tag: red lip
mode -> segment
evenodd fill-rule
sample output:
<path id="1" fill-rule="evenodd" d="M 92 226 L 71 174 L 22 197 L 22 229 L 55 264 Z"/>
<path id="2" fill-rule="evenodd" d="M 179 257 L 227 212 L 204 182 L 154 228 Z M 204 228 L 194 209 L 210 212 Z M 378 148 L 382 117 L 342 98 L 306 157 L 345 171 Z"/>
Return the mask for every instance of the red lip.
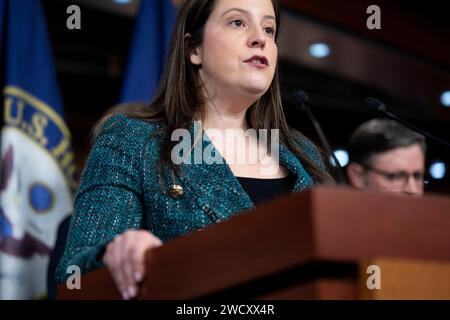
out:
<path id="1" fill-rule="evenodd" d="M 263 65 L 268 66 L 269 66 L 269 62 L 267 58 L 265 56 L 255 55 L 244 61 L 245 63 L 249 63 L 253 61 L 258 61 L 262 63 Z"/>

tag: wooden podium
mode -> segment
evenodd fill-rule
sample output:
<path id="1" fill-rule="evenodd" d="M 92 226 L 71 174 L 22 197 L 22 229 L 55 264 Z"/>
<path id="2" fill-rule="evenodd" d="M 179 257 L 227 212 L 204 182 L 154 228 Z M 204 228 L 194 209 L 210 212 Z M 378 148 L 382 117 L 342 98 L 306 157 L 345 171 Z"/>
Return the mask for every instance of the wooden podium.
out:
<path id="1" fill-rule="evenodd" d="M 278 199 L 246 214 L 239 215 L 229 220 L 169 242 L 158 248 L 147 252 L 146 277 L 140 287 L 137 299 L 194 299 L 201 298 L 214 300 L 232 298 L 255 299 L 450 299 L 450 198 L 438 196 L 427 196 L 419 198 L 359 191 L 343 188 L 321 187 Z M 82 276 L 80 290 L 68 290 L 65 283 L 58 288 L 58 299 L 122 299 L 106 269 L 101 269 Z M 366 268 L 371 265 L 378 266 L 382 289 L 368 288 L 367 283 L 370 276 Z"/>

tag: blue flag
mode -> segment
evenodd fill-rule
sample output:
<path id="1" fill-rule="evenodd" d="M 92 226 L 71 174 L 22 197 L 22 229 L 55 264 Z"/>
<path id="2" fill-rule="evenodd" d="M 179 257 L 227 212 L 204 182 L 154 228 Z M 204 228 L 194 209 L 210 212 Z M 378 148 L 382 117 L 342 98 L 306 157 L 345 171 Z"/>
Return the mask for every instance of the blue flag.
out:
<path id="1" fill-rule="evenodd" d="M 1 0 L 0 3 L 0 58 L 1 56 L 2 48 L 2 44 L 3 24 L 5 8 L 5 1 Z M 0 65 L 2 65 L 2 63 L 0 60 Z M 1 80 L 1 76 L 0 78 Z"/>
<path id="2" fill-rule="evenodd" d="M 162 72 L 170 36 L 172 30 L 176 19 L 177 9 L 170 0 L 143 0 L 141 3 L 135 27 L 131 49 L 128 59 L 128 64 L 126 69 L 120 102 L 148 102 L 152 97 L 157 87 Z"/>
<path id="3" fill-rule="evenodd" d="M 53 63 L 52 54 L 45 19 L 40 0 L 0 0 L 0 13 L 2 25 L 0 29 L 2 42 L 1 71 L 2 84 L 3 124 L 1 132 L 0 232 L 0 299 L 28 299 L 44 297 L 46 293 L 48 260 L 55 243 L 57 226 L 72 211 L 73 195 L 76 188 L 74 157 L 71 147 L 71 135 L 64 121 L 63 109 Z"/>

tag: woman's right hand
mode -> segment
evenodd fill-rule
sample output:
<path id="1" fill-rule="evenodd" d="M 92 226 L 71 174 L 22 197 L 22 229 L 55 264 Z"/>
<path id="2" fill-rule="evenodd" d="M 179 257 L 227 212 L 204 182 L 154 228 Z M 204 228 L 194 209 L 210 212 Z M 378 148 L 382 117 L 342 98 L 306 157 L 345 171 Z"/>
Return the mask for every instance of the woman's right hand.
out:
<path id="1" fill-rule="evenodd" d="M 151 233 L 144 230 L 129 230 L 117 236 L 107 245 L 105 253 L 103 257 L 103 262 L 110 272 L 116 284 L 124 299 L 127 300 L 136 297 L 137 293 L 137 284 L 142 281 L 145 273 L 145 252 L 149 249 L 161 246 L 163 242 Z"/>

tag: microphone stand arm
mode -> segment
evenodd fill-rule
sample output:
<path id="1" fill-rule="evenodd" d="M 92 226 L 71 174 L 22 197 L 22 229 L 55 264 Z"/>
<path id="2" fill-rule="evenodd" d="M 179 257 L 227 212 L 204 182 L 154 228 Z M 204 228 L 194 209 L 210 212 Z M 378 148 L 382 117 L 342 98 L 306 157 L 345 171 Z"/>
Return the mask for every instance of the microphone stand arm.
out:
<path id="1" fill-rule="evenodd" d="M 398 122 L 414 131 L 415 131 L 430 139 L 440 143 L 450 148 L 450 143 L 447 142 L 427 132 L 420 129 L 400 118 L 390 112 L 386 110 L 381 112 L 383 113 L 382 114 L 391 119 Z"/>

